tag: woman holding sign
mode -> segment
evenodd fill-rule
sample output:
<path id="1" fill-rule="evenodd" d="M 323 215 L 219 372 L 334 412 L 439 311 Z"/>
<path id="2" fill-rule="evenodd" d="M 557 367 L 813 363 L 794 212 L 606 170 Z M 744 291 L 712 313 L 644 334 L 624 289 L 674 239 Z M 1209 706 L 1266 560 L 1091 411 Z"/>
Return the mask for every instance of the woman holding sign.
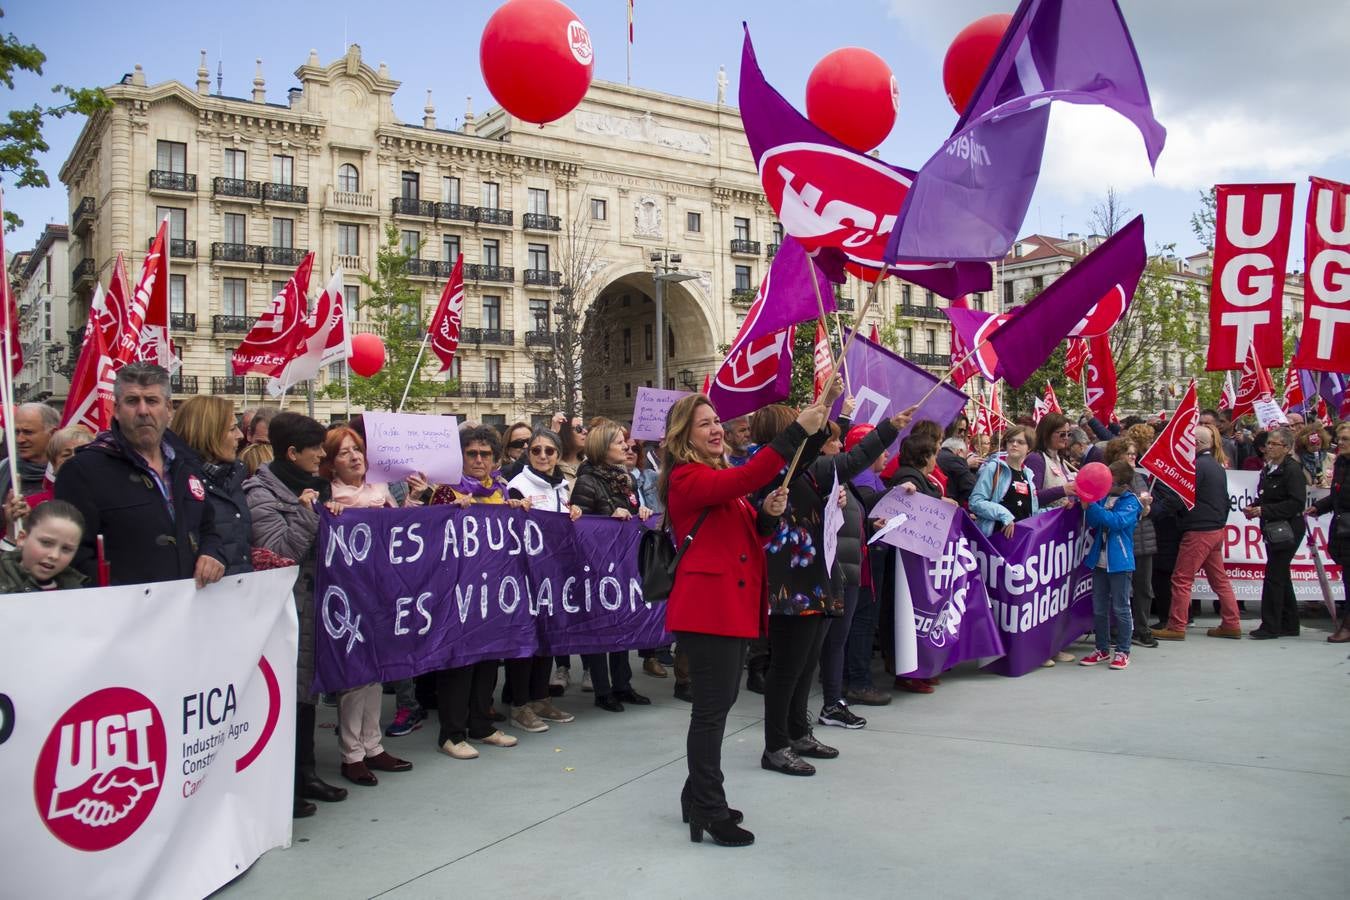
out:
<path id="1" fill-rule="evenodd" d="M 727 714 L 736 700 L 748 641 L 760 634 L 766 606 L 765 540 L 773 533 L 786 506 L 786 492 L 781 488 L 772 492 L 758 510 L 745 498 L 771 483 L 808 437 L 820 430 L 826 419 L 826 405 L 807 406 L 791 425 L 743 466 L 729 469 L 724 457 L 724 431 L 708 397 L 700 394 L 682 398 L 672 406 L 667 419 L 666 449 L 657 486 L 677 545 L 687 544 L 666 609 L 666 629 L 675 633 L 689 658 L 693 696 L 687 743 L 688 776 L 681 795 L 681 807 L 693 842 L 701 842 L 705 831 L 722 846 L 744 846 L 754 843 L 754 834 L 740 827 L 743 815 L 727 806 L 720 761 Z"/>

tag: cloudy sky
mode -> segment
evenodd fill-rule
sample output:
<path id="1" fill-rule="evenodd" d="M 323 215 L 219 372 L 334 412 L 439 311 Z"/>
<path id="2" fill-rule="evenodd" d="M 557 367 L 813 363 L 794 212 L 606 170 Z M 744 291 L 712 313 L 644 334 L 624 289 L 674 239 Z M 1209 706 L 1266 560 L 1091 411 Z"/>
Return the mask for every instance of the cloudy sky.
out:
<path id="1" fill-rule="evenodd" d="M 1292 0 L 1281 5 L 1229 0 L 1120 0 L 1169 141 L 1155 173 L 1150 172 L 1138 133 L 1109 111 L 1057 104 L 1040 183 L 1022 232 L 1087 232 L 1091 209 L 1113 185 L 1131 210 L 1145 213 L 1151 244 L 1175 243 L 1183 254 L 1200 249 L 1188 226 L 1200 190 L 1219 181 L 1291 181 L 1299 183 L 1299 217 L 1309 174 L 1350 181 L 1350 76 L 1344 66 L 1350 34 L 1350 4 L 1339 0 Z M 101 14 L 102 2 L 11 3 L 0 28 L 38 46 L 50 57 L 43 77 L 19 76 L 4 108 L 46 101 L 51 84 L 112 85 L 139 62 L 151 83 L 172 79 L 193 83 L 200 48 L 207 50 L 213 77 L 221 64 L 226 95 L 249 96 L 256 57 L 262 57 L 269 99 L 282 102 L 311 46 L 325 62 L 340 56 L 347 40 L 361 44 L 367 62 L 386 61 L 403 86 L 394 101 L 403 121 L 420 122 L 426 89 L 433 89 L 440 127 L 452 127 L 470 95 L 479 114 L 491 104 L 477 66 L 478 36 L 497 3 L 490 0 L 408 0 L 392 5 L 342 0 L 280 4 L 242 0 L 210 8 L 161 0 L 139 0 L 112 17 Z M 889 161 L 917 169 L 940 144 L 957 120 L 945 98 L 940 75 L 942 58 L 956 31 L 977 17 L 1014 8 L 988 0 L 637 0 L 634 85 L 707 100 L 714 100 L 717 68 L 723 64 L 736 91 L 741 19 L 747 20 L 769 82 L 800 106 L 809 70 L 822 55 L 841 46 L 864 46 L 880 54 L 893 67 L 902 93 L 899 119 L 881 154 Z M 570 4 L 590 29 L 596 49 L 596 78 L 625 80 L 626 0 L 572 0 Z M 6 204 L 27 221 L 22 231 L 5 239 L 10 250 L 31 246 L 46 221 L 64 221 L 67 207 L 63 187 L 6 191 Z M 53 181 L 80 131 L 78 120 L 49 125 L 46 168 Z M 1290 267 L 1301 268 L 1301 241 L 1293 242 Z"/>

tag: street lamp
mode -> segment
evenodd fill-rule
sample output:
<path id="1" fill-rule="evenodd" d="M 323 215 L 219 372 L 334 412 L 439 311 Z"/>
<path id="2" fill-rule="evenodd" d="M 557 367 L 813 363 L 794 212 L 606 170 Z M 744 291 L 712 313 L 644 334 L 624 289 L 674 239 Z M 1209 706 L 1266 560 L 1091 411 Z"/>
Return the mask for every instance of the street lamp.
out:
<path id="1" fill-rule="evenodd" d="M 678 378 L 681 385 L 689 391 L 693 391 L 695 386 L 692 369 L 684 368 L 678 372 Z"/>
<path id="2" fill-rule="evenodd" d="M 678 267 L 682 260 L 682 256 L 667 249 L 649 252 L 649 260 L 652 264 L 654 272 L 655 295 L 654 299 L 656 327 L 655 379 L 657 387 L 665 388 L 664 368 L 665 362 L 666 334 L 664 324 L 664 289 L 667 282 L 676 283 L 696 279 L 696 275 L 679 271 Z"/>

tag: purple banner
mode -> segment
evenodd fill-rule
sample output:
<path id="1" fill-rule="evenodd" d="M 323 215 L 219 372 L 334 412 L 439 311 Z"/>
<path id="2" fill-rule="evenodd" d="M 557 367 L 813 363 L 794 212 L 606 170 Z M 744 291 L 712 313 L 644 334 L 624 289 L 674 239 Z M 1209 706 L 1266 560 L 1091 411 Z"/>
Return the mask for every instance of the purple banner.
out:
<path id="1" fill-rule="evenodd" d="M 1028 673 L 1092 628 L 1091 573 L 1081 565 L 1087 545 L 1081 509 L 1073 507 L 1048 511 L 1019 523 L 1011 540 L 996 532 L 992 538 L 984 536 L 966 515 L 955 518 L 943 554 L 933 561 L 902 551 L 904 579 L 897 579 L 897 619 L 906 599 L 912 604 L 918 660 L 910 676 L 932 677 L 962 661 L 975 658 L 999 657 L 984 666 L 989 672 L 1014 677 Z M 904 636 L 897 632 L 897 662 Z"/>
<path id="2" fill-rule="evenodd" d="M 567 515 L 487 506 L 438 506 L 407 510 L 347 510 L 337 517 L 324 513 L 320 527 L 315 590 L 315 691 L 334 691 L 492 659 L 602 652 L 667 645 L 664 606 L 644 603 L 636 553 L 644 525 L 588 516 L 572 523 Z"/>

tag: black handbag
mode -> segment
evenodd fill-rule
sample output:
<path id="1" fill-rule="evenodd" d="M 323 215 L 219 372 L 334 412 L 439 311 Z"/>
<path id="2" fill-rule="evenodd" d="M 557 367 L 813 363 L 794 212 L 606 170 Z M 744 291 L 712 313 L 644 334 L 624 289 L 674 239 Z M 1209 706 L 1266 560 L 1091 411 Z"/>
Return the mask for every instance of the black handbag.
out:
<path id="1" fill-rule="evenodd" d="M 674 546 L 668 520 L 659 529 L 650 529 L 642 536 L 639 547 L 638 569 L 642 579 L 643 599 L 649 603 L 665 602 L 672 593 L 678 564 L 711 509 L 706 507 L 677 551 Z"/>
<path id="2" fill-rule="evenodd" d="M 1261 526 L 1264 539 L 1270 548 L 1284 547 L 1295 543 L 1296 537 L 1293 529 L 1288 521 L 1269 521 Z"/>

